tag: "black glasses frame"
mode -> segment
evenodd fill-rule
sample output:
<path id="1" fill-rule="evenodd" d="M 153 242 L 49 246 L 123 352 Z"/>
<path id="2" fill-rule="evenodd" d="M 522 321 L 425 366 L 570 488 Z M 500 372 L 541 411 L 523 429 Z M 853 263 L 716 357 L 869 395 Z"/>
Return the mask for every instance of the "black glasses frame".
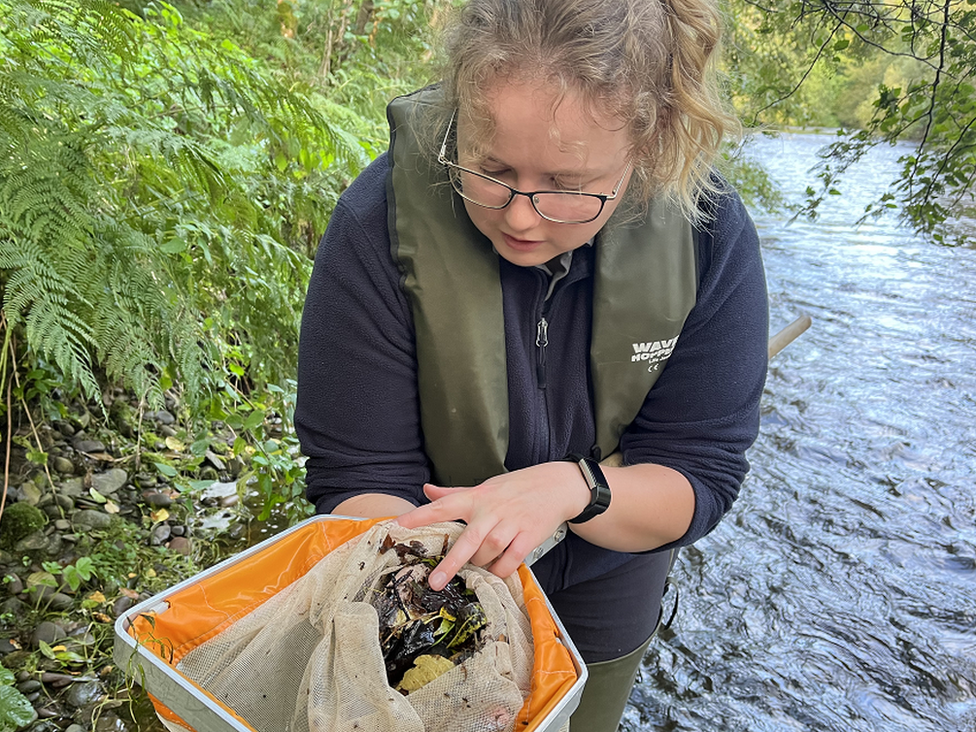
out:
<path id="1" fill-rule="evenodd" d="M 491 210 L 500 210 L 506 208 L 518 194 L 529 199 L 533 208 L 540 217 L 551 222 L 565 224 L 585 224 L 596 220 L 602 213 L 607 202 L 616 199 L 632 164 L 629 160 L 619 180 L 610 194 L 571 191 L 541 190 L 528 192 L 522 191 L 492 177 L 459 165 L 447 159 L 447 147 L 451 131 L 456 119 L 457 112 L 455 109 L 448 126 L 436 160 L 450 171 L 457 171 L 469 174 L 503 187 L 509 191 L 508 201 L 495 207 L 485 204 L 466 196 L 456 183 L 454 175 L 449 175 L 454 189 L 464 199 L 476 205 Z M 600 201 L 600 207 L 596 214 L 590 218 L 575 220 L 564 220 L 548 216 L 538 209 L 535 197 L 540 194 L 554 194 L 594 198 Z"/>

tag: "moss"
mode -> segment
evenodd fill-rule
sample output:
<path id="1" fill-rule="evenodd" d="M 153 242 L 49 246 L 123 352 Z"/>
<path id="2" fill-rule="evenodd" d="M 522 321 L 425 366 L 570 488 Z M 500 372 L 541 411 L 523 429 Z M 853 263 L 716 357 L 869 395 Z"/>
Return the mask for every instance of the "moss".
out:
<path id="1" fill-rule="evenodd" d="M 45 514 L 35 507 L 27 503 L 14 503 L 6 508 L 0 521 L 0 547 L 11 548 L 21 539 L 40 529 L 45 525 L 47 520 Z"/>

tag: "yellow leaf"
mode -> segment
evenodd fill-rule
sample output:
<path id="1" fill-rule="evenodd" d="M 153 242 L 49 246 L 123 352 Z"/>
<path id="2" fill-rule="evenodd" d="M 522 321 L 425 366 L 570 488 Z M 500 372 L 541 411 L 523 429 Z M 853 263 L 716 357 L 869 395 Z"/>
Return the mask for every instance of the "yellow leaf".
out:
<path id="1" fill-rule="evenodd" d="M 169 449 L 178 452 L 182 452 L 185 448 L 184 444 L 177 438 L 173 436 L 170 436 L 165 438 L 164 442 Z"/>
<path id="2" fill-rule="evenodd" d="M 109 514 L 118 514 L 120 510 L 119 506 L 111 500 L 107 500 L 107 501 L 104 507 L 105 512 Z"/>
<path id="3" fill-rule="evenodd" d="M 151 513 L 151 518 L 154 523 L 160 523 L 167 520 L 170 515 L 168 511 L 164 508 L 161 508 Z"/>
<path id="4" fill-rule="evenodd" d="M 113 621 L 111 617 L 103 613 L 96 612 L 92 614 L 96 621 L 107 624 L 111 624 Z"/>

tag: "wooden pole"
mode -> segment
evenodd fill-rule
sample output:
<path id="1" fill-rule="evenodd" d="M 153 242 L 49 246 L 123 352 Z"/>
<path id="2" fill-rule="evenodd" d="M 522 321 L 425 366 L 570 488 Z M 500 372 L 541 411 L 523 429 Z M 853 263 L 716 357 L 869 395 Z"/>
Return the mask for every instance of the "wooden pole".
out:
<path id="1" fill-rule="evenodd" d="M 802 315 L 770 338 L 768 345 L 768 358 L 771 359 L 811 326 L 812 320 L 809 315 Z"/>

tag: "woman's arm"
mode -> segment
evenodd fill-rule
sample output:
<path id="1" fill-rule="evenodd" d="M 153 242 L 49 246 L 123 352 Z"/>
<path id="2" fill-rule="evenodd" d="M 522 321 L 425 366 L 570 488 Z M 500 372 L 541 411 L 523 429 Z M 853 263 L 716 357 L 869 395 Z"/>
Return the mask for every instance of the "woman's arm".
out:
<path id="1" fill-rule="evenodd" d="M 385 155 L 380 157 L 343 193 L 318 250 L 304 308 L 301 333 L 295 426 L 306 460 L 307 496 L 319 513 L 345 513 L 395 515 L 425 500 L 420 486 L 429 478 L 419 421 L 415 350 L 411 310 L 399 286 L 399 274 L 390 256 L 385 188 L 387 167 Z M 346 501 L 366 493 L 401 499 L 385 504 L 363 498 L 347 505 Z"/>

